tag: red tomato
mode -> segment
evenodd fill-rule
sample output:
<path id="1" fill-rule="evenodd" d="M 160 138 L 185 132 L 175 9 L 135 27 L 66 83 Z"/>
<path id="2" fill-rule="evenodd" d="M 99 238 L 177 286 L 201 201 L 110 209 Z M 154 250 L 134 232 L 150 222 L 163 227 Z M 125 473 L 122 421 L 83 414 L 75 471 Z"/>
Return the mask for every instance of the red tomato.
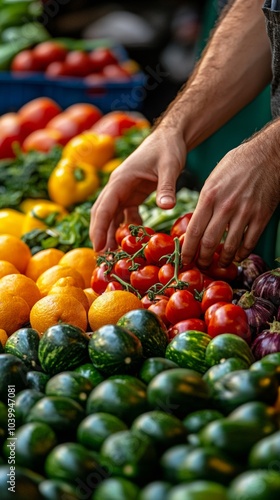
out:
<path id="1" fill-rule="evenodd" d="M 103 95 L 106 93 L 106 89 L 104 87 L 106 83 L 106 79 L 102 74 L 96 73 L 91 73 L 84 77 L 83 82 L 83 83 L 89 87 L 92 87 L 92 93 L 89 88 L 88 91 L 89 95 L 93 95 L 94 96 L 99 95 Z"/>
<path id="2" fill-rule="evenodd" d="M 117 290 L 123 290 L 124 288 L 124 287 L 120 282 L 116 281 L 113 280 L 108 283 L 104 291 L 107 292 Z"/>
<path id="3" fill-rule="evenodd" d="M 67 115 L 67 112 L 63 112 L 56 116 L 51 120 L 50 120 L 45 128 L 55 130 L 60 132 L 64 140 L 65 145 L 68 141 L 77 135 L 82 132 L 81 126 L 78 122 Z"/>
<path id="4" fill-rule="evenodd" d="M 24 105 L 19 109 L 18 114 L 22 123 L 26 130 L 30 133 L 36 130 L 45 128 L 49 121 L 60 114 L 62 110 L 60 106 L 53 100 L 47 97 L 39 97 L 29 102 Z"/>
<path id="5" fill-rule="evenodd" d="M 171 326 L 168 330 L 168 335 L 170 340 L 176 336 L 178 334 L 189 330 L 193 330 L 202 332 L 207 333 L 207 328 L 204 320 L 197 318 L 191 318 L 184 320 L 177 323 Z"/>
<path id="6" fill-rule="evenodd" d="M 124 237 L 131 234 L 130 232 L 129 225 L 130 224 L 121 223 L 115 232 L 115 238 L 118 245 L 121 245 L 121 242 Z"/>
<path id="7" fill-rule="evenodd" d="M 81 124 L 84 130 L 86 130 L 93 126 L 103 115 L 100 109 L 94 105 L 89 103 L 79 103 L 69 106 L 65 111 L 69 117 L 77 121 Z"/>
<path id="8" fill-rule="evenodd" d="M 110 49 L 99 47 L 89 52 L 90 67 L 92 73 L 101 71 L 108 65 L 114 64 L 118 63 L 118 59 L 117 57 Z"/>
<path id="9" fill-rule="evenodd" d="M 89 56 L 87 52 L 79 50 L 72 50 L 67 53 L 65 60 L 65 63 L 68 68 L 68 74 L 73 76 L 80 77 L 84 77 L 91 72 L 91 61 Z"/>
<path id="10" fill-rule="evenodd" d="M 187 283 L 188 283 L 188 285 L 187 290 L 194 294 L 196 292 L 201 292 L 203 289 L 204 281 L 202 273 L 197 269 L 193 268 L 182 272 L 179 274 L 178 279 Z"/>
<path id="11" fill-rule="evenodd" d="M 11 65 L 11 71 L 16 72 L 33 72 L 40 71 L 40 65 L 37 60 L 32 49 L 27 49 L 23 50 L 16 55 L 13 59 Z"/>
<path id="12" fill-rule="evenodd" d="M 22 150 L 27 151 L 35 150 L 45 152 L 49 152 L 51 149 L 59 144 L 64 146 L 63 138 L 60 132 L 55 130 L 45 129 L 40 129 L 33 132 L 27 136 L 24 140 L 22 144 Z"/>
<path id="13" fill-rule="evenodd" d="M 116 275 L 123 280 L 129 283 L 130 281 L 131 272 L 133 271 L 133 262 L 127 258 L 122 258 L 115 263 L 113 268 L 112 273 Z M 143 258 L 142 263 L 143 266 L 145 262 Z"/>
<path id="14" fill-rule="evenodd" d="M 174 273 L 175 269 L 173 264 L 169 263 L 167 263 L 162 265 L 159 271 L 158 278 L 159 278 L 159 282 L 165 285 L 174 277 Z"/>
<path id="15" fill-rule="evenodd" d="M 208 326 L 214 312 L 220 307 L 227 304 L 229 302 L 219 301 L 217 302 L 216 302 L 210 306 L 206 310 L 204 314 L 204 320 L 207 326 Z"/>
<path id="16" fill-rule="evenodd" d="M 36 61 L 41 70 L 45 70 L 50 63 L 57 61 L 64 61 L 65 58 L 69 50 L 62 44 L 56 41 L 52 40 L 47 40 L 36 45 L 33 50 L 33 53 Z"/>
<path id="17" fill-rule="evenodd" d="M 54 61 L 49 64 L 45 70 L 44 75 L 48 78 L 53 78 L 69 76 L 69 69 L 67 65 L 64 61 Z"/>
<path id="18" fill-rule="evenodd" d="M 166 309 L 168 302 L 166 299 L 162 299 L 155 302 L 155 303 L 148 307 L 148 311 L 149 310 L 155 313 L 163 322 L 167 327 L 171 324 L 170 323 L 167 318 L 166 315 Z"/>
<path id="19" fill-rule="evenodd" d="M 220 255 L 218 252 L 215 252 L 211 263 L 206 269 L 203 269 L 203 273 L 215 279 L 220 279 L 228 281 L 232 281 L 237 278 L 238 273 L 238 269 L 237 265 L 233 262 L 228 266 L 225 268 L 220 267 L 218 264 L 219 259 Z"/>
<path id="20" fill-rule="evenodd" d="M 194 213 L 186 213 L 179 217 L 173 224 L 170 230 L 170 234 L 173 238 L 175 237 L 179 237 L 185 233 L 186 229 L 191 218 L 193 214 Z"/>
<path id="21" fill-rule="evenodd" d="M 227 302 L 231 302 L 233 297 L 233 291 L 231 287 L 227 282 L 223 281 L 213 281 L 204 291 L 202 296 L 201 307 L 203 313 L 213 304 L 220 301 Z"/>
<path id="22" fill-rule="evenodd" d="M 143 116 L 138 113 L 129 112 L 121 111 L 113 111 L 108 113 L 104 116 L 90 129 L 99 134 L 105 134 L 109 135 L 113 137 L 118 137 L 122 135 L 125 131 L 132 127 L 148 127 L 149 123 Z"/>
<path id="23" fill-rule="evenodd" d="M 131 255 L 132 255 L 142 249 L 143 243 L 134 236 L 133 236 L 130 234 L 126 236 L 125 235 L 121 242 L 121 248 L 122 248 L 124 252 L 126 252 Z"/>
<path id="24" fill-rule="evenodd" d="M 109 65 L 108 65 L 103 69 L 102 74 L 106 79 L 106 80 L 113 81 L 128 81 L 131 79 L 131 75 L 123 68 L 121 67 L 117 64 L 111 64 Z"/>
<path id="25" fill-rule="evenodd" d="M 21 144 L 24 139 L 26 134 L 25 129 L 17 113 L 6 113 L 0 117 L 0 158 L 11 158 L 15 157 L 15 153 L 13 147 L 15 143 Z"/>
<path id="26" fill-rule="evenodd" d="M 168 300 L 168 297 L 164 295 L 155 295 L 154 299 L 150 299 L 148 295 L 148 293 L 141 298 L 141 301 L 145 309 L 148 309 L 151 305 L 155 304 L 160 300 Z"/>
<path id="27" fill-rule="evenodd" d="M 250 328 L 248 322 L 246 313 L 243 308 L 237 305 L 231 304 L 227 304 L 220 307 L 214 312 L 208 325 L 207 333 L 212 337 L 225 333 L 230 333 L 235 334 L 241 337 L 249 343 L 251 339 L 251 335 Z"/>
<path id="28" fill-rule="evenodd" d="M 162 265 L 166 263 L 167 257 L 163 256 L 168 256 L 174 252 L 175 248 L 174 240 L 171 236 L 164 233 L 155 233 L 150 239 L 145 247 L 144 252 L 145 257 L 149 263 Z"/>
<path id="29" fill-rule="evenodd" d="M 142 267 L 137 270 L 132 272 L 130 276 L 130 283 L 140 294 L 142 296 L 147 293 L 148 289 L 155 284 L 158 283 L 158 274 L 159 268 L 154 265 L 147 265 Z"/>
<path id="30" fill-rule="evenodd" d="M 166 309 L 166 316 L 168 320 L 171 324 L 175 324 L 183 320 L 191 318 L 200 318 L 201 314 L 201 308 L 200 304 L 194 297 L 190 291 L 184 290 L 178 290 L 172 294 L 168 301 Z"/>
<path id="31" fill-rule="evenodd" d="M 101 263 L 101 265 L 95 268 L 93 271 L 91 279 L 91 287 L 96 293 L 100 294 L 104 292 L 108 284 L 111 280 L 110 277 L 110 273 L 107 273 L 107 264 L 105 263 Z"/>

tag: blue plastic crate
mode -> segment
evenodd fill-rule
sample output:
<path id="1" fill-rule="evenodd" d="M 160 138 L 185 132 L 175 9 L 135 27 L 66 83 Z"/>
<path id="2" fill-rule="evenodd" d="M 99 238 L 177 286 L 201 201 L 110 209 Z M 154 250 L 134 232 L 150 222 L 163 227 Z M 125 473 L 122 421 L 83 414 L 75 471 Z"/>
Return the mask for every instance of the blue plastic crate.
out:
<path id="1" fill-rule="evenodd" d="M 9 72 L 0 72 L 0 114 L 16 111 L 23 105 L 33 99 L 44 96 L 52 98 L 64 109 L 69 106 L 76 103 L 90 103 L 95 105 L 105 113 L 119 109 L 126 110 L 141 110 L 145 96 L 145 85 L 146 77 L 144 73 L 140 72 L 134 75 L 130 81 L 102 84 L 86 85 L 82 80 L 75 78 L 63 78 L 54 80 L 48 79 L 39 74 L 33 75 L 26 74 L 25 76 Z"/>

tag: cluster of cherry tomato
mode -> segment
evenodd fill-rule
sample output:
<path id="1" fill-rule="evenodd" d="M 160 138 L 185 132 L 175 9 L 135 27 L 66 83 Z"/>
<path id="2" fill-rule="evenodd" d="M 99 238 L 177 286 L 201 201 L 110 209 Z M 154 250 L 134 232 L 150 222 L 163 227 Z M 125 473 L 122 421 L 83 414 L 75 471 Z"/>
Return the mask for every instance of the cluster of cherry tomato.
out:
<path id="1" fill-rule="evenodd" d="M 38 44 L 33 48 L 22 50 L 13 58 L 10 69 L 14 72 L 41 72 L 48 78 L 71 77 L 85 78 L 85 82 L 92 83 L 110 81 L 129 81 L 132 76 L 128 66 L 122 62 L 115 52 L 109 48 L 105 47 L 99 47 L 90 51 L 80 50 L 69 50 L 63 43 L 53 40 L 49 40 Z"/>
<path id="2" fill-rule="evenodd" d="M 167 326 L 170 340 L 177 334 L 187 330 L 196 330 L 208 333 L 212 337 L 224 333 L 233 333 L 240 336 L 250 343 L 251 339 L 250 329 L 245 311 L 239 306 L 233 303 L 233 289 L 231 284 L 237 276 L 239 270 L 234 262 L 227 269 L 218 267 L 220 246 L 215 254 L 211 264 L 206 270 L 200 269 L 196 261 L 186 267 L 180 264 L 180 250 L 186 228 L 192 214 L 188 213 L 181 216 L 173 225 L 169 234 L 156 232 L 150 227 L 122 225 L 118 228 L 115 235 L 118 246 L 117 251 L 107 252 L 98 259 L 98 265 L 92 274 L 91 285 L 94 291 L 99 294 L 109 290 L 126 289 L 137 294 L 141 299 L 143 306 L 157 314 Z"/>

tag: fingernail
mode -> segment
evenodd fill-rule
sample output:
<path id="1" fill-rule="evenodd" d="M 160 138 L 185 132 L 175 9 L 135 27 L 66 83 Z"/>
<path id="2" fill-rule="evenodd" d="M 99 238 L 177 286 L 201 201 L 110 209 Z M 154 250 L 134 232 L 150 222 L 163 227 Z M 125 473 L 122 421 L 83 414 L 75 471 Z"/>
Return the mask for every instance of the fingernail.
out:
<path id="1" fill-rule="evenodd" d="M 165 205 L 169 205 L 174 203 L 174 201 L 172 197 L 170 196 L 165 196 L 167 195 L 163 196 L 160 199 L 161 204 Z"/>

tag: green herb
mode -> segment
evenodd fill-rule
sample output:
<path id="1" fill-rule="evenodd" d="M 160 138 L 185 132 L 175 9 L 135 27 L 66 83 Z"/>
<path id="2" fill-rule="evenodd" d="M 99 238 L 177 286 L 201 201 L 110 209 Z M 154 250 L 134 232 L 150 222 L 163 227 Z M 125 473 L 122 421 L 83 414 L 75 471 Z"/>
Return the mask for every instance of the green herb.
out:
<path id="1" fill-rule="evenodd" d="M 130 128 L 125 134 L 117 139 L 115 145 L 116 156 L 124 159 L 128 157 L 143 141 L 150 133 L 150 128 L 142 128 L 142 129 L 135 127 Z"/>

